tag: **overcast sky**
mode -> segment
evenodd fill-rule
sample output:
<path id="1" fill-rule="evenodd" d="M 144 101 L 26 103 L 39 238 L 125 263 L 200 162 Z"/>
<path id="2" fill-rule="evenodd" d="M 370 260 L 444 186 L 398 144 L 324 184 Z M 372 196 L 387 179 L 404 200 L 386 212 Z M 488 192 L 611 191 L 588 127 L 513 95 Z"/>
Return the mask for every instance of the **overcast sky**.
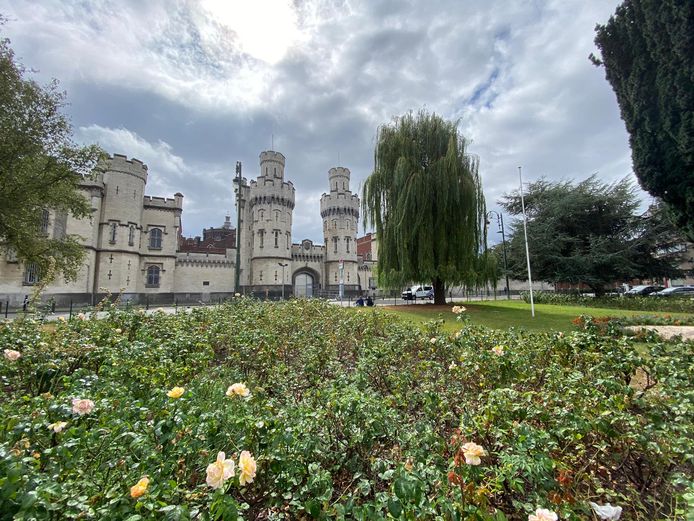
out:
<path id="1" fill-rule="evenodd" d="M 272 147 L 287 157 L 286 178 L 296 186 L 293 241 L 309 238 L 323 243 L 318 199 L 327 188 L 327 171 L 338 164 L 351 169 L 353 192 L 371 172 L 376 130 L 395 116 L 424 108 L 460 122 L 460 131 L 471 141 L 470 152 L 478 154 L 488 208 L 496 210 L 499 196 L 518 187 L 518 166 L 522 164 L 524 180 L 582 178 L 598 171 L 603 181 L 614 181 L 631 174 L 630 150 L 614 95 L 603 73 L 589 62 L 596 23 L 606 22 L 619 0 L 293 0 L 82 0 L 0 1 L 0 12 L 10 19 L 1 31 L 10 38 L 17 56 L 41 83 L 56 77 L 67 92 L 77 142 L 98 143 L 107 151 L 141 159 L 149 165 L 148 195 L 171 196 L 178 191 L 184 193 L 183 234 L 199 235 L 203 227 L 220 226 L 229 211 L 235 217 L 232 180 L 236 160 L 242 161 L 246 178 L 257 177 L 259 153 Z"/>

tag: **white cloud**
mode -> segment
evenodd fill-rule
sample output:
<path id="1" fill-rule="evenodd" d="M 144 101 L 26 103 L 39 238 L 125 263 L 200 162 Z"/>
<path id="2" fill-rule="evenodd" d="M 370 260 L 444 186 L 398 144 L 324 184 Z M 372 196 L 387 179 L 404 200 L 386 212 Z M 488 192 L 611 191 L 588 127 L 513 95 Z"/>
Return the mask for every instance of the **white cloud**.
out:
<path id="1" fill-rule="evenodd" d="M 294 236 L 322 241 L 317 195 L 325 189 L 327 170 L 336 164 L 338 153 L 351 171 L 355 190 L 371 171 L 376 128 L 393 117 L 422 107 L 461 122 L 461 129 L 472 142 L 469 151 L 478 154 L 488 205 L 492 209 L 499 196 L 517 187 L 517 165 L 523 165 L 525 179 L 573 177 L 577 180 L 598 171 L 605 181 L 621 178 L 631 171 L 627 137 L 613 93 L 601 70 L 590 64 L 595 24 L 606 21 L 620 0 L 552 0 L 525 2 L 433 0 L 416 2 L 393 0 L 282 0 L 270 2 L 104 0 L 78 3 L 56 0 L 37 2 L 0 0 L 0 10 L 15 19 L 5 26 L 25 63 L 61 80 L 76 97 L 86 92 L 94 99 L 88 115 L 81 114 L 85 135 L 104 141 L 108 151 L 136 155 L 151 154 L 153 159 L 142 157 L 168 180 L 167 193 L 181 190 L 186 196 L 186 213 L 199 227 L 214 225 L 232 205 L 230 171 L 235 159 L 244 159 L 247 178 L 257 173 L 257 153 L 270 145 L 270 133 L 275 135 L 275 145 L 287 158 L 287 176 L 298 188 Z M 105 96 L 114 91 L 132 103 L 132 115 L 122 101 L 114 108 Z M 156 110 L 147 111 L 152 100 L 161 101 Z M 208 208 L 217 212 L 205 219 Z"/>

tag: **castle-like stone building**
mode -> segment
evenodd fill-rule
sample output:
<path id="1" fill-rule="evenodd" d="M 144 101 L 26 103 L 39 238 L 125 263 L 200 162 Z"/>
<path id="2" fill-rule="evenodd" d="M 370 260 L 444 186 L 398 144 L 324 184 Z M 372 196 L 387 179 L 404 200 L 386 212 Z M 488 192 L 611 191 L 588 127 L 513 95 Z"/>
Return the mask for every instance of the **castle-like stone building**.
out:
<path id="1" fill-rule="evenodd" d="M 86 252 L 85 261 L 75 281 L 66 284 L 61 278 L 45 288 L 43 298 L 52 298 L 60 305 L 94 303 L 107 293 L 121 294 L 123 299 L 154 304 L 216 300 L 239 293 L 272 298 L 283 296 L 335 296 L 341 291 L 345 297 L 373 289 L 372 267 L 376 259 L 365 259 L 357 253 L 357 234 L 359 215 L 359 197 L 350 191 L 350 171 L 343 167 L 331 168 L 328 174 L 329 191 L 321 197 L 320 207 L 325 245 L 318 245 L 307 239 L 295 244 L 292 240 L 292 221 L 295 204 L 295 187 L 285 177 L 285 157 L 275 150 L 260 153 L 259 176 L 249 182 L 239 175 L 234 181 L 240 228 L 234 231 L 228 216 L 223 227 L 205 230 L 204 239 L 181 237 L 181 223 L 184 196 L 178 192 L 171 198 L 145 196 L 148 168 L 140 161 L 116 154 L 109 158 L 93 179 L 82 180 L 81 189 L 91 205 L 92 218 L 78 219 L 45 209 L 42 231 L 57 237 L 64 233 L 80 236 Z M 23 265 L 5 254 L 0 260 L 0 299 L 16 306 L 41 278 L 35 267 Z"/>

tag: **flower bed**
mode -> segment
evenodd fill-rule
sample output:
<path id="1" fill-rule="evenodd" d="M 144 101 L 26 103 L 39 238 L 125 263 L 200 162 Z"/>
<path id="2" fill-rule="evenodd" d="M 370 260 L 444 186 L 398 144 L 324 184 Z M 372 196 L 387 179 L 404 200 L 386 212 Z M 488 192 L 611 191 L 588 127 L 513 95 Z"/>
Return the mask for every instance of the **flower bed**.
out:
<path id="1" fill-rule="evenodd" d="M 184 519 L 387 519 L 514 519 L 589 518 L 596 507 L 619 504 L 628 520 L 684 516 L 690 483 L 693 421 L 691 370 L 694 360 L 692 344 L 650 343 L 647 356 L 638 353 L 627 338 L 611 338 L 587 330 L 570 334 L 530 334 L 514 330 L 500 332 L 464 325 L 459 335 L 444 335 L 435 322 L 421 332 L 373 309 L 349 310 L 310 300 L 270 305 L 242 298 L 227 306 L 171 316 L 112 310 L 107 318 L 60 322 L 50 328 L 29 319 L 0 327 L 0 346 L 6 350 L 0 362 L 0 518 Z M 650 390 L 631 384 L 637 368 L 648 370 Z"/>

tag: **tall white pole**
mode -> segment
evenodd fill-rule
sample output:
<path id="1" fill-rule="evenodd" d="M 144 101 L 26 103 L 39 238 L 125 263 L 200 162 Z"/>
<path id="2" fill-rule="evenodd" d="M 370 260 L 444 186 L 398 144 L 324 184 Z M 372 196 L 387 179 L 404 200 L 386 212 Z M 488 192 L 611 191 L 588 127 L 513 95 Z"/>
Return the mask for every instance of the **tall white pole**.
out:
<path id="1" fill-rule="evenodd" d="M 522 175 L 521 168 L 519 165 L 518 169 L 519 173 L 520 185 L 520 192 L 522 205 L 523 219 L 524 229 L 525 245 L 529 286 L 531 309 L 531 314 L 534 319 L 534 315 L 535 317 L 534 306 L 533 293 L 530 262 L 528 242 L 527 233 L 527 218 L 525 210 L 524 201 L 524 197 Z"/>

